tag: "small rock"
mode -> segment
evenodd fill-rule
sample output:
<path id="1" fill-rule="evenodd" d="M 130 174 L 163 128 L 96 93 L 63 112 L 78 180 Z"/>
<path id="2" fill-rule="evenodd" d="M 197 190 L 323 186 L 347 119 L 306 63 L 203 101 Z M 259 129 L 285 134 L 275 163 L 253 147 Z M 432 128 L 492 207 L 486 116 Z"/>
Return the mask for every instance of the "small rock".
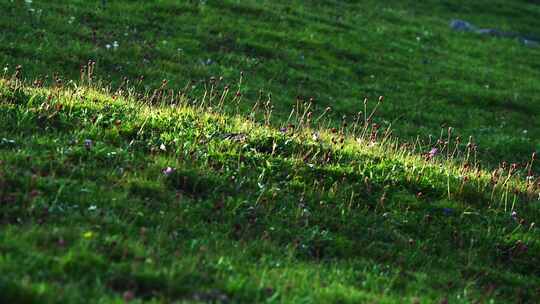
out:
<path id="1" fill-rule="evenodd" d="M 457 19 L 453 19 L 450 23 L 451 29 L 455 31 L 468 32 L 472 32 L 479 35 L 486 36 L 505 38 L 516 38 L 520 41 L 522 45 L 535 48 L 540 46 L 540 41 L 535 40 L 530 38 L 530 36 L 518 33 L 506 32 L 498 29 L 488 28 L 479 28 L 472 24 L 466 21 Z"/>
<path id="2" fill-rule="evenodd" d="M 466 21 L 457 19 L 453 19 L 450 24 L 450 26 L 453 30 L 458 31 L 462 31 L 467 32 L 476 31 L 477 29 L 477 27 Z"/>
<path id="3" fill-rule="evenodd" d="M 525 46 L 534 48 L 539 47 L 540 47 L 540 42 L 523 38 L 519 40 L 521 41 L 521 43 Z"/>
<path id="4" fill-rule="evenodd" d="M 486 28 L 488 29 L 479 29 L 475 31 L 478 34 L 487 36 L 502 37 L 508 36 L 508 34 L 503 32 L 496 29 L 492 29 Z"/>

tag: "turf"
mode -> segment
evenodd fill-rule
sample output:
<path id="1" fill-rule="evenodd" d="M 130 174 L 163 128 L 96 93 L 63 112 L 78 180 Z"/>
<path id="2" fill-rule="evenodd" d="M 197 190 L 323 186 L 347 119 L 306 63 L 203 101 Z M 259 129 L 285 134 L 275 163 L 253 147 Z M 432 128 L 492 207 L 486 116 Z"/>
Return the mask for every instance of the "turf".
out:
<path id="1" fill-rule="evenodd" d="M 172 303 L 279 303 L 534 303 L 540 301 L 540 233 L 536 226 L 540 183 L 535 150 L 540 129 L 532 121 L 538 115 L 535 61 L 540 52 L 511 39 L 496 39 L 449 31 L 450 18 L 462 18 L 477 24 L 533 35 L 538 34 L 537 5 L 531 2 L 475 1 L 418 2 L 338 1 L 50 1 L 1 2 L 0 63 L 7 66 L 0 85 L 0 303 L 116 303 L 129 302 Z"/>

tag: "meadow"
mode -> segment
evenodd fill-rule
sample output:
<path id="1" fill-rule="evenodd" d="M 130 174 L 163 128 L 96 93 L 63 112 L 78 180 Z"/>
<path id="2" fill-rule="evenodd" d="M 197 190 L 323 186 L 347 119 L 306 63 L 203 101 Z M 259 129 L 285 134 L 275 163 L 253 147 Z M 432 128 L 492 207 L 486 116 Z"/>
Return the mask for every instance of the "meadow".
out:
<path id="1" fill-rule="evenodd" d="M 454 17 L 506 31 L 540 36 L 540 6 L 530 1 L 360 1 L 161 1 L 1 1 L 0 6 L 0 221 L 0 297 L 1 303 L 145 303 L 534 303 L 540 300 L 540 233 L 535 223 L 539 215 L 540 183 L 536 151 L 540 149 L 538 70 L 540 48 L 529 47 L 516 40 L 451 31 L 449 23 Z"/>

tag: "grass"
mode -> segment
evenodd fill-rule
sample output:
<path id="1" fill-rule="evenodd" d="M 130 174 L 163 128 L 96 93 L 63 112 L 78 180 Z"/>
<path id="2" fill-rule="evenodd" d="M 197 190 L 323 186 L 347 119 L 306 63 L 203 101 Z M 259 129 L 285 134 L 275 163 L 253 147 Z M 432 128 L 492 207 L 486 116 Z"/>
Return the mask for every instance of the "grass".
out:
<path id="1" fill-rule="evenodd" d="M 300 108 L 281 129 L 270 127 L 264 107 L 250 117 L 234 114 L 237 96 L 232 93 L 223 99 L 224 85 L 216 82 L 213 94 L 181 93 L 172 98 L 158 90 L 145 94 L 72 84 L 46 88 L 28 86 L 15 79 L 0 82 L 0 118 L 7 126 L 0 131 L 0 180 L 2 205 L 0 255 L 2 302 L 82 302 L 90 298 L 98 302 L 146 301 L 155 302 L 388 302 L 466 302 L 475 301 L 536 302 L 538 295 L 539 233 L 533 222 L 539 216 L 537 179 L 524 179 L 533 163 L 524 168 L 502 167 L 492 172 L 484 171 L 466 159 L 466 152 L 448 161 L 444 151 L 433 157 L 419 156 L 413 147 L 404 147 L 369 124 L 360 123 L 329 130 L 323 120 L 316 124 Z"/>
<path id="2" fill-rule="evenodd" d="M 538 228 L 540 185 L 536 155 L 540 128 L 532 123 L 538 114 L 535 63 L 540 51 L 511 40 L 486 38 L 448 30 L 449 19 L 461 17 L 478 25 L 538 36 L 538 5 L 523 1 L 425 2 L 334 1 L 161 1 L 6 1 L 1 3 L 0 64 L 6 67 L 0 80 L 0 303 L 121 303 L 126 302 L 177 303 L 279 303 L 536 303 L 540 297 L 540 241 Z"/>
<path id="3" fill-rule="evenodd" d="M 526 47 L 512 39 L 496 39 L 451 31 L 448 24 L 452 18 L 465 19 L 481 27 L 490 27 L 540 38 L 539 6 L 529 1 L 426 1 L 381 2 L 377 1 L 227 1 L 105 1 L 106 5 L 101 1 L 35 1 L 30 4 L 23 1 L 4 1 L 0 6 L 4 13 L 0 25 L 4 29 L 0 38 L 0 66 L 7 66 L 11 75 L 18 64 L 23 65 L 23 74 L 30 79 L 49 75 L 49 83 L 55 73 L 67 79 L 77 79 L 79 67 L 90 59 L 95 61 L 100 75 L 118 85 L 126 77 L 132 82 L 144 75 L 146 87 L 156 87 L 166 78 L 171 88 L 179 89 L 192 79 L 198 83 L 213 76 L 234 79 L 244 70 L 244 88 L 249 95 L 243 100 L 252 105 L 260 90 L 273 95 L 276 121 L 286 117 L 297 96 L 314 99 L 319 110 L 331 106 L 338 121 L 342 115 L 353 116 L 360 110 L 364 95 L 374 99 L 384 94 L 389 102 L 381 110 L 378 123 L 394 126 L 394 132 L 404 139 L 428 138 L 430 134 L 437 137 L 440 128 L 453 127 L 463 138 L 474 137 L 487 164 L 495 166 L 502 160 L 510 162 L 526 161 L 532 152 L 540 149 L 540 128 L 533 122 L 539 118 L 537 78 L 540 50 Z"/>

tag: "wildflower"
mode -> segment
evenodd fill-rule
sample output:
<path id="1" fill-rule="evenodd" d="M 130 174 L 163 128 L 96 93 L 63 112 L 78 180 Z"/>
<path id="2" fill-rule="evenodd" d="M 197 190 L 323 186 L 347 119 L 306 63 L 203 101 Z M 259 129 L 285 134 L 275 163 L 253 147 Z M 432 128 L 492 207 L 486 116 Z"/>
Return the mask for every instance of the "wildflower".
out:
<path id="1" fill-rule="evenodd" d="M 123 293 L 123 297 L 125 302 L 129 302 L 135 299 L 135 295 L 133 291 L 126 291 Z"/>
<path id="2" fill-rule="evenodd" d="M 107 44 L 105 45 L 106 49 L 110 49 L 111 47 L 111 45 L 109 44 Z"/>
<path id="3" fill-rule="evenodd" d="M 93 141 L 89 139 L 87 139 L 84 141 L 84 145 L 87 150 L 90 150 L 93 146 Z"/>
<path id="4" fill-rule="evenodd" d="M 93 211 L 97 210 L 97 206 L 96 205 L 92 205 L 89 207 L 88 208 L 89 211 Z"/>
<path id="5" fill-rule="evenodd" d="M 39 196 L 40 192 L 39 194 L 39 191 L 34 189 L 34 191 L 33 189 L 30 193 L 30 197 L 32 198 L 36 198 L 35 197 Z"/>
<path id="6" fill-rule="evenodd" d="M 438 148 L 432 148 L 428 153 L 428 159 L 432 159 L 436 156 L 437 156 L 439 152 Z"/>
<path id="7" fill-rule="evenodd" d="M 511 214 L 511 217 L 515 220 L 517 220 L 518 216 L 517 212 L 515 211 L 514 210 Z"/>
<path id="8" fill-rule="evenodd" d="M 113 48 L 115 49 L 119 47 L 119 45 L 117 41 L 114 41 L 113 44 Z"/>
<path id="9" fill-rule="evenodd" d="M 162 170 L 162 171 L 165 176 L 169 176 L 173 174 L 175 171 L 175 169 L 170 167 L 168 167 Z"/>

